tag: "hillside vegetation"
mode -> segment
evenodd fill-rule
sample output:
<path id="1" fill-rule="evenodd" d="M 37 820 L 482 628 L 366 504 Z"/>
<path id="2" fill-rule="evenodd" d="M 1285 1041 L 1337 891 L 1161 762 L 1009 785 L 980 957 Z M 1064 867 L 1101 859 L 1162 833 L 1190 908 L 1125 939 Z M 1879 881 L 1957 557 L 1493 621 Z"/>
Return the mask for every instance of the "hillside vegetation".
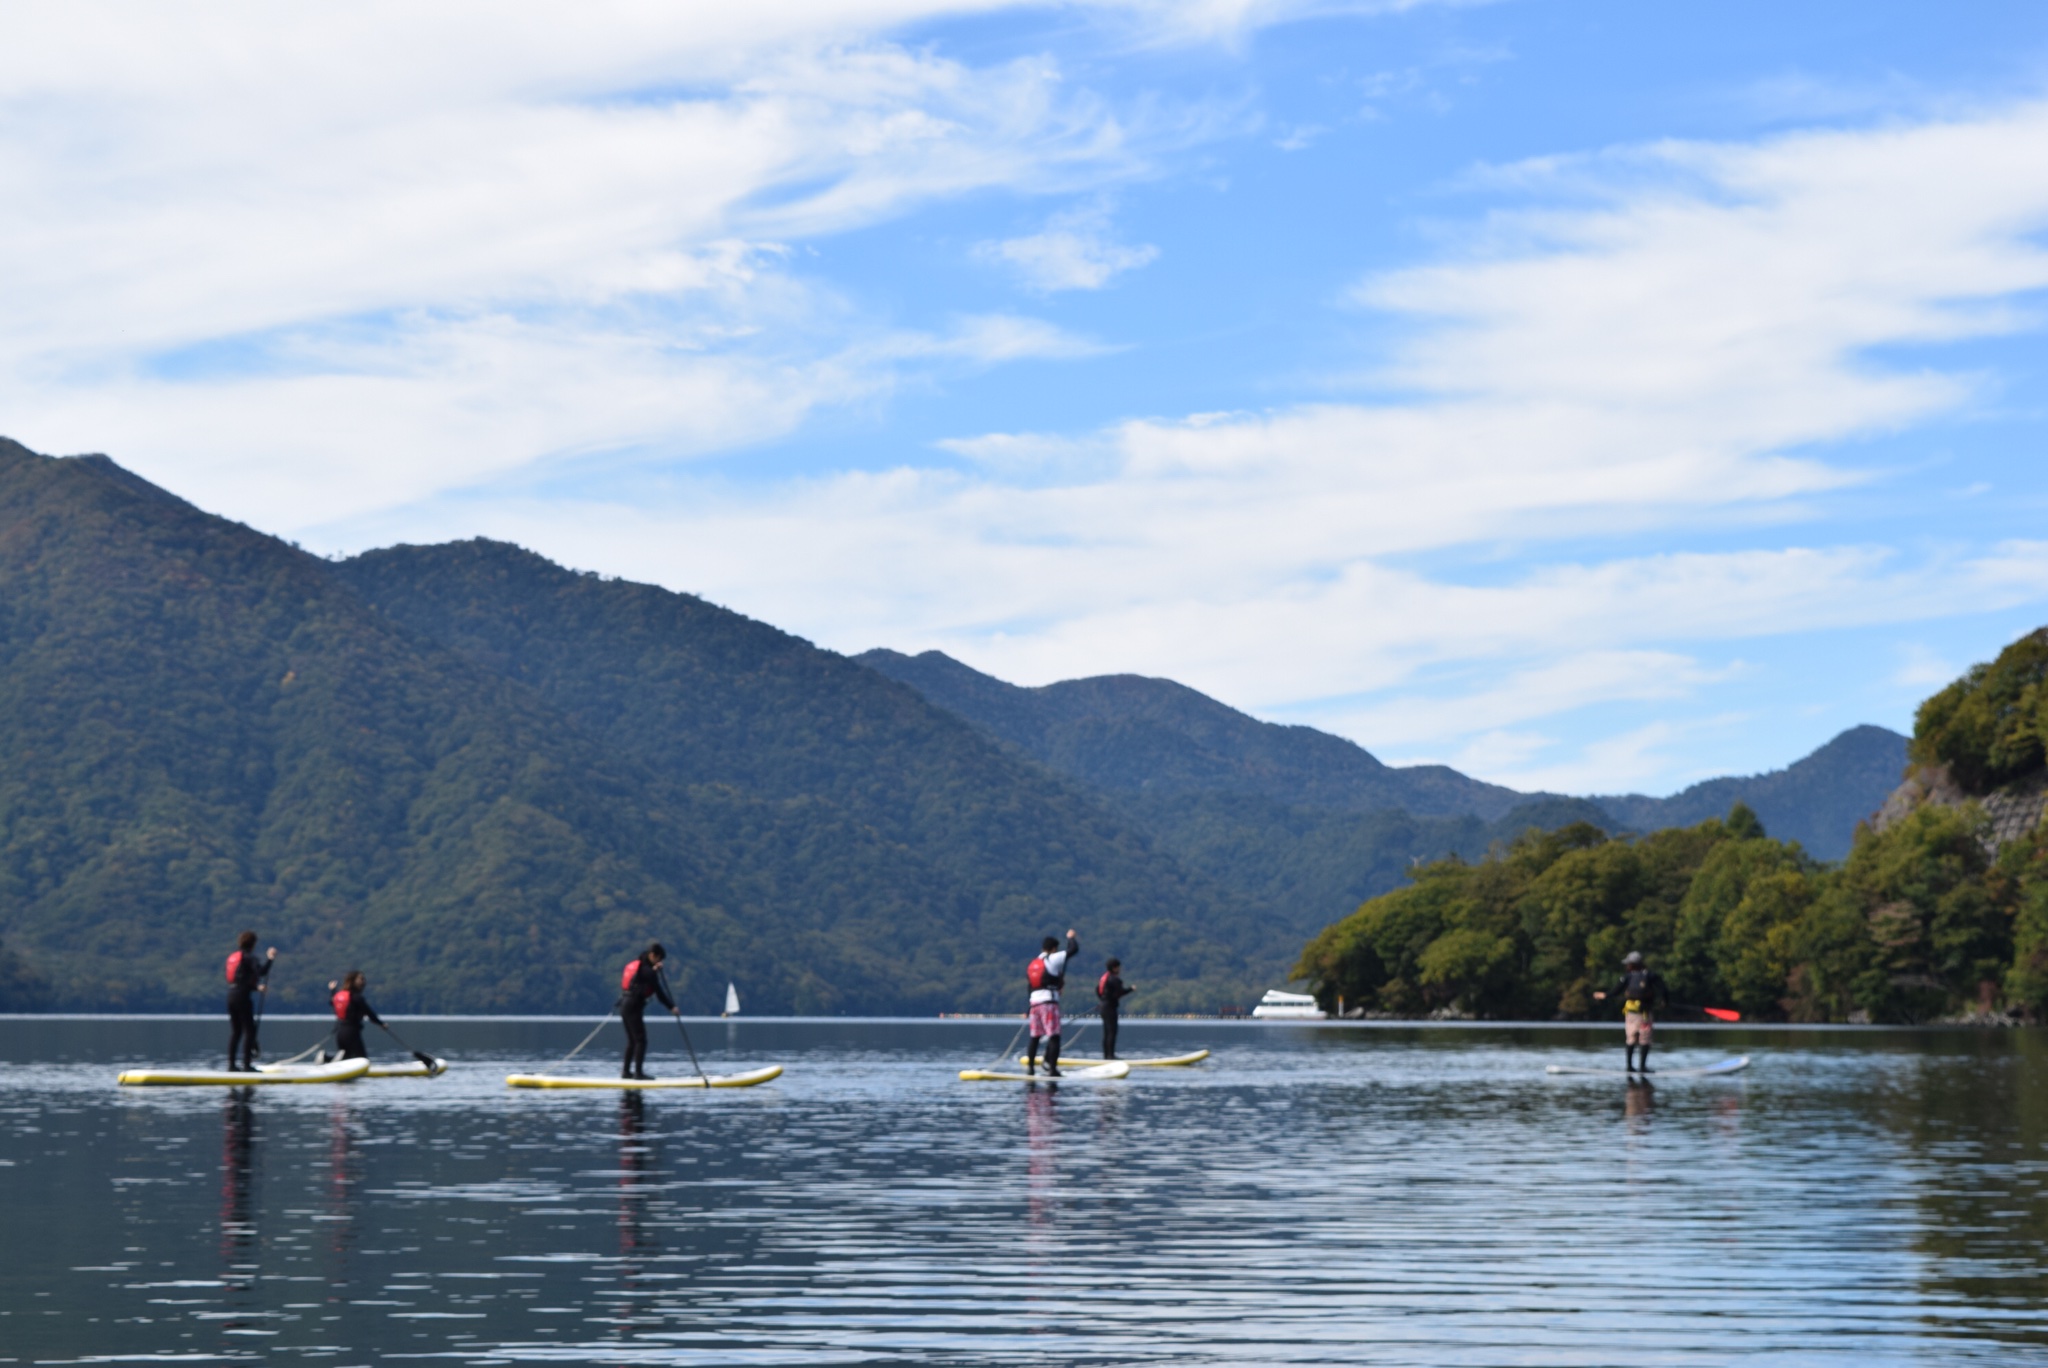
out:
<path id="1" fill-rule="evenodd" d="M 1641 949 L 1664 972 L 1678 1000 L 1728 1006 L 1768 1020 L 1906 1022 L 2004 1011 L 2035 1020 L 2048 1013 L 2048 839 L 2040 824 L 2040 799 L 2014 800 L 2012 789 L 2036 792 L 2044 776 L 2048 632 L 2036 632 L 1927 701 L 1919 711 L 1910 753 L 1917 764 L 1942 767 L 1953 783 L 1909 789 L 1943 796 L 1919 801 L 1879 828 L 1865 825 L 1841 866 L 1818 865 L 1798 844 L 1771 839 L 1752 811 L 1738 804 L 1727 817 L 1633 839 L 1614 839 L 1589 824 L 1524 837 L 1475 864 L 1452 858 L 1419 867 L 1408 886 L 1372 899 L 1309 943 L 1296 969 L 1329 1002 L 1402 1013 L 1447 1011 L 1486 1017 L 1578 1018 L 1592 1012 L 1591 990 L 1612 978 L 1624 953 Z M 1996 826 L 1992 815 L 2016 811 L 2027 820 Z"/>
<path id="2" fill-rule="evenodd" d="M 0 1006 L 145 1009 L 217 1006 L 224 953 L 244 925 L 283 948 L 273 1009 L 312 1006 L 338 970 L 363 966 L 380 1005 L 395 1010 L 602 1011 L 625 954 L 656 935 L 678 949 L 678 986 L 701 1011 L 737 979 L 753 1011 L 922 1011 L 1014 1007 L 1022 965 L 1042 934 L 1079 924 L 1089 950 L 1146 964 L 1154 1002 L 1234 1000 L 1284 965 L 1287 948 L 1258 930 L 1227 893 L 1189 877 L 1128 826 L 914 695 L 847 661 L 686 596 L 569 573 L 513 548 L 478 543 L 336 566 L 182 502 L 100 458 L 50 459 L 5 442 L 0 467 Z M 1250 968 L 1244 944 L 1259 943 L 1265 969 Z"/>

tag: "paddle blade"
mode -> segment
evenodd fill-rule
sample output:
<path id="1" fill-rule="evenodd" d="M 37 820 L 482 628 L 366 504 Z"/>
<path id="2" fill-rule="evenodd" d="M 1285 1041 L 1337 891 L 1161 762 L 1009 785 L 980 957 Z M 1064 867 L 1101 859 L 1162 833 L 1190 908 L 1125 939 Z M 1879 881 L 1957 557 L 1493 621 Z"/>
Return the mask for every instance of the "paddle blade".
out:
<path id="1" fill-rule="evenodd" d="M 1731 1009 L 1707 1007 L 1701 1009 L 1705 1014 L 1715 1019 L 1728 1022 L 1738 1022 L 1742 1020 L 1741 1012 Z"/>

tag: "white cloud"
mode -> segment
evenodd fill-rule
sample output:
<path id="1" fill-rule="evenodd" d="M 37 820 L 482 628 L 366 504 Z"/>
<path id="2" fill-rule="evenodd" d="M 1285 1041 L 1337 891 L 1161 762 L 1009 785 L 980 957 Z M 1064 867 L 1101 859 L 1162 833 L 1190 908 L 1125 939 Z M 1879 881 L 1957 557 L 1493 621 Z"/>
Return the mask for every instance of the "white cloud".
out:
<path id="1" fill-rule="evenodd" d="M 978 244 L 975 253 L 979 259 L 1008 267 L 1028 288 L 1043 292 L 1099 289 L 1124 272 L 1144 267 L 1160 255 L 1153 245 L 1132 246 L 1119 243 L 1110 236 L 1107 214 L 1099 209 L 1067 212 L 1055 217 L 1044 230 L 1034 235 Z"/>
<path id="2" fill-rule="evenodd" d="M 977 315 L 938 335 L 893 328 L 804 277 L 788 245 L 990 187 L 1035 194 L 1086 188 L 1140 172 L 1156 150 L 1201 133 L 1206 115 L 1157 103 L 1126 119 L 1040 57 L 973 66 L 887 40 L 898 25 L 993 6 L 980 0 L 776 0 L 713 11 L 604 0 L 576 8 L 453 0 L 446 4 L 218 5 L 204 24 L 144 3 L 13 7 L 0 72 L 9 114 L 0 137 L 0 271 L 10 283 L 0 319 L 0 408 L 8 434 L 49 450 L 106 449 L 202 503 L 274 527 L 383 509 L 593 451 L 650 450 L 681 458 L 785 434 L 819 406 L 884 396 L 906 370 L 1093 354 L 1100 347 L 1027 317 Z"/>
<path id="3" fill-rule="evenodd" d="M 1647 696 L 1625 667 L 1703 643 L 1984 611 L 2048 599 L 2048 543 L 1901 553 L 1881 545 L 1792 544 L 1757 549 L 1543 560 L 1546 542 L 1783 519 L 1868 476 L 1824 447 L 1961 411 L 1975 392 L 1966 376 L 1870 359 L 1874 347 L 1986 336 L 2024 324 L 2010 304 L 2048 282 L 2048 259 L 2033 237 L 2048 226 L 2048 106 L 2026 105 L 1964 121 L 1794 137 L 1746 147 L 1668 146 L 1575 166 L 1572 194 L 1598 181 L 1596 200 L 1493 220 L 1486 249 L 1366 282 L 1359 298 L 1415 322 L 1383 372 L 1404 394 L 1384 401 L 1128 422 L 1093 434 L 988 434 L 947 444 L 972 466 L 851 474 L 744 492 L 696 489 L 690 512 L 594 513 L 586 532 L 549 513 L 500 508 L 494 527 L 575 560 L 686 585 L 841 647 L 941 648 L 1022 683 L 1122 669 L 1173 676 L 1242 705 L 1339 726 L 1400 725 L 1455 747 L 1461 706 L 1473 738 L 1532 722 L 1486 687 L 1454 689 L 1442 706 L 1383 701 L 1451 665 L 1549 682 L 1556 709 Z M 1486 580 L 1427 568 L 1498 542 L 1514 542 L 1522 569 Z M 1636 782 L 1656 747 L 1630 742 L 1603 761 L 1609 785 Z M 1671 660 L 1661 690 L 1694 688 L 1717 667 Z"/>

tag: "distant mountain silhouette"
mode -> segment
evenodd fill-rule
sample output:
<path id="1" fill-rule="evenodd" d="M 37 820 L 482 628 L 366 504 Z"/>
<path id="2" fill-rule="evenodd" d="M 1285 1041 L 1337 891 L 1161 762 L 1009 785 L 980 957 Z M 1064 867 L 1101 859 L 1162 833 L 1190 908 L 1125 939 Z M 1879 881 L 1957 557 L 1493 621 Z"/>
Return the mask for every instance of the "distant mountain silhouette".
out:
<path id="1" fill-rule="evenodd" d="M 1905 737 L 1874 725 L 1854 727 L 1781 772 L 1704 781 L 1668 798 L 1627 795 L 1573 799 L 1523 793 L 1470 778 L 1444 766 L 1389 767 L 1351 741 L 1306 727 L 1264 723 L 1171 680 L 1109 675 L 1030 688 L 1007 684 L 934 650 L 912 657 L 891 650 L 872 650 L 856 657 L 1048 766 L 1109 793 L 1160 798 L 1203 794 L 1257 797 L 1283 808 L 1351 816 L 1397 810 L 1418 818 L 1476 817 L 1485 825 L 1516 819 L 1548 828 L 1584 819 L 1611 830 L 1651 831 L 1725 815 L 1736 801 L 1750 805 L 1773 835 L 1800 841 L 1813 855 L 1833 861 L 1847 855 L 1857 823 L 1873 814 L 1898 782 L 1905 763 Z M 1168 834 L 1169 812 L 1204 813 L 1201 829 L 1212 830 L 1217 808 L 1168 806 L 1151 800 L 1138 811 L 1163 844 L 1193 859 L 1185 841 Z M 1427 827 L 1465 854 L 1473 837 Z M 1274 823 L 1258 820 L 1254 827 L 1274 834 Z"/>
<path id="2" fill-rule="evenodd" d="M 1692 825 L 1707 818 L 1725 815 L 1736 801 L 1747 804 L 1774 838 L 1799 841 L 1809 853 L 1824 860 L 1840 860 L 1848 854 L 1857 823 L 1873 817 L 1900 781 L 1906 767 L 1908 738 L 1881 727 L 1865 725 L 1846 730 L 1807 756 L 1782 770 L 1758 775 L 1709 779 L 1663 799 L 1631 794 L 1591 798 L 1625 828 L 1641 831 Z"/>
<path id="3" fill-rule="evenodd" d="M 1174 681 L 1131 675 L 1100 676 L 1037 687 L 1016 686 L 977 671 L 936 650 L 914 656 L 879 648 L 854 657 L 1054 769 L 1104 789 L 1159 796 L 1195 793 L 1232 793 L 1260 796 L 1283 804 L 1355 813 L 1398 809 L 1420 817 L 1473 815 L 1496 820 L 1533 797 L 1435 765 L 1391 768 L 1351 741 L 1315 729 L 1262 722 Z"/>

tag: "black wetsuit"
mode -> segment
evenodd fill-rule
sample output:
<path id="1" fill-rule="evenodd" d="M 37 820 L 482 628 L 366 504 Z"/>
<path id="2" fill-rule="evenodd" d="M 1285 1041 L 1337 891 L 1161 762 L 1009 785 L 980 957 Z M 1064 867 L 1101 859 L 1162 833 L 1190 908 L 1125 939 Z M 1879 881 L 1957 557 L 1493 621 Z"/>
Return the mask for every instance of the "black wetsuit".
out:
<path id="1" fill-rule="evenodd" d="M 340 1058 L 367 1058 L 363 1032 L 363 1023 L 366 1018 L 382 1027 L 383 1023 L 362 992 L 343 989 L 335 993 L 332 999 L 337 1020 L 334 1033 Z"/>
<path id="2" fill-rule="evenodd" d="M 252 950 L 235 952 L 239 957 L 229 981 L 226 1002 L 231 1028 L 228 1062 L 229 1071 L 253 1071 L 253 1059 L 260 1053 L 257 1035 L 256 993 L 272 967 L 272 962 Z"/>
<path id="3" fill-rule="evenodd" d="M 645 1078 L 644 1065 L 648 1044 L 644 1013 L 649 997 L 656 998 L 667 1008 L 673 1011 L 675 1004 L 663 983 L 658 970 L 643 957 L 635 962 L 634 973 L 622 992 L 617 1007 L 627 1037 L 621 1077 L 627 1078 Z"/>
<path id="4" fill-rule="evenodd" d="M 1097 994 L 1100 1004 L 1100 1016 L 1103 1041 L 1103 1058 L 1115 1059 L 1119 1025 L 1120 1001 L 1135 991 L 1124 983 L 1119 974 L 1110 971 L 1098 983 Z"/>

